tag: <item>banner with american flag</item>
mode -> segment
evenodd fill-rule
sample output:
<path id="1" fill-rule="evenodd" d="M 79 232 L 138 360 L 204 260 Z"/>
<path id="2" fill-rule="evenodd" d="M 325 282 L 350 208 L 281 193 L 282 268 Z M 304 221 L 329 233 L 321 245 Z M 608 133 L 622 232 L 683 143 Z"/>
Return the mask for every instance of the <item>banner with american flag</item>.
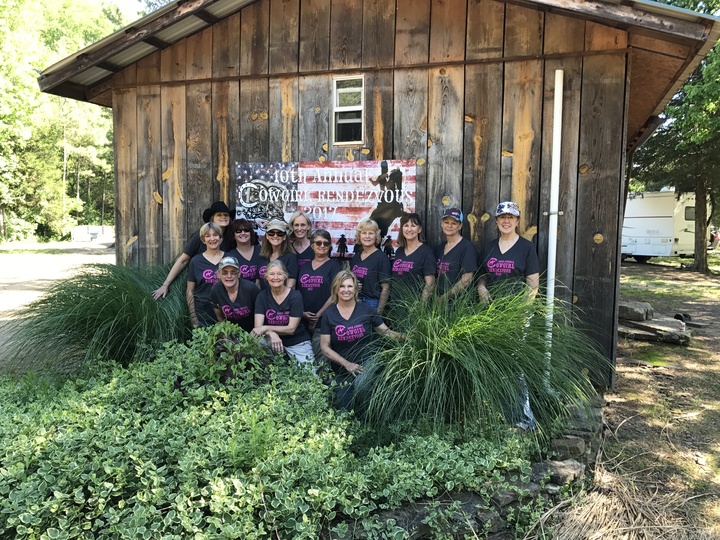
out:
<path id="1" fill-rule="evenodd" d="M 415 160 L 389 160 L 385 161 L 351 161 L 251 163 L 236 163 L 237 178 L 236 183 L 237 217 L 244 217 L 254 223 L 260 235 L 264 234 L 264 225 L 269 219 L 277 218 L 288 221 L 293 212 L 300 210 L 311 216 L 313 227 L 329 230 L 335 244 L 343 238 L 349 247 L 354 243 L 355 230 L 359 221 L 366 218 L 373 218 L 380 227 L 384 239 L 388 234 L 396 241 L 399 228 L 399 219 L 403 212 L 415 212 L 416 172 Z"/>

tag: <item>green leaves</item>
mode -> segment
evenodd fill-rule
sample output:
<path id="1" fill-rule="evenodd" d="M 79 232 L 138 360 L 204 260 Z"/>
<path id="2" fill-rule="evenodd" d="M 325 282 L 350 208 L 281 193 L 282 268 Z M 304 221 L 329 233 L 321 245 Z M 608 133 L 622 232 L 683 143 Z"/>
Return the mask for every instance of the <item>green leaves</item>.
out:
<path id="1" fill-rule="evenodd" d="M 372 538 L 407 538 L 410 533 L 398 525 L 378 520 L 378 512 L 445 492 L 448 488 L 482 490 L 490 478 L 525 469 L 527 450 L 514 443 L 496 444 L 473 436 L 460 443 L 453 434 L 427 436 L 415 432 L 388 446 L 358 446 L 367 427 L 329 407 L 328 391 L 313 374 L 279 359 L 267 368 L 250 367 L 253 376 L 239 376 L 224 384 L 219 382 L 213 344 L 219 332 L 229 332 L 229 323 L 196 332 L 187 344 L 170 343 L 161 348 L 152 362 L 140 362 L 123 369 L 108 361 L 89 367 L 81 378 L 58 385 L 44 384 L 32 377 L 22 381 L 0 378 L 0 537 L 51 538 L 157 538 L 219 537 L 257 539 L 282 538 L 318 539 L 348 530 Z M 173 383 L 180 374 L 184 378 L 180 389 Z"/>

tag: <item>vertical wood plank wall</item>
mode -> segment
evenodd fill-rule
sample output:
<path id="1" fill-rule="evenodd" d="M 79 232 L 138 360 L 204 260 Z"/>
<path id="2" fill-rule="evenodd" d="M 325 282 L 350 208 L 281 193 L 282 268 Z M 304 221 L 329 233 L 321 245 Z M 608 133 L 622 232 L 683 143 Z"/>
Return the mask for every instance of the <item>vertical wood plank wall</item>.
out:
<path id="1" fill-rule="evenodd" d="M 218 198 L 234 206 L 234 164 L 238 161 L 265 161 L 417 159 L 416 209 L 424 216 L 430 243 L 439 241 L 441 208 L 460 205 L 467 217 L 463 232 L 479 246 L 495 234 L 494 207 L 500 200 L 513 199 L 521 203 L 525 237 L 535 240 L 543 269 L 547 263 L 547 211 L 550 188 L 554 71 L 564 69 L 563 146 L 561 156 L 561 209 L 557 269 L 563 288 L 558 295 L 581 309 L 590 329 L 610 358 L 614 353 L 614 307 L 618 270 L 617 243 L 622 177 L 622 136 L 626 125 L 627 35 L 621 30 L 495 0 L 258 0 L 233 15 L 115 75 L 113 98 L 116 161 L 117 253 L 120 264 L 170 263 L 180 252 L 189 234 L 200 227 L 202 211 Z M 365 78 L 365 144 L 349 147 L 332 145 L 332 76 L 363 73 Z"/>

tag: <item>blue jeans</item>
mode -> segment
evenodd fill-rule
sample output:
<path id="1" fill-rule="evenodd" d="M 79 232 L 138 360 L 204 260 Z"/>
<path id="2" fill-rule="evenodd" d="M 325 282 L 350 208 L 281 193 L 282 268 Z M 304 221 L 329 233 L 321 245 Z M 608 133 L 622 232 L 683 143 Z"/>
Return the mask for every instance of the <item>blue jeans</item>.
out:
<path id="1" fill-rule="evenodd" d="M 377 298 L 372 298 L 360 295 L 359 298 L 360 301 L 369 305 L 375 309 L 376 310 L 378 309 L 379 303 L 379 299 Z"/>

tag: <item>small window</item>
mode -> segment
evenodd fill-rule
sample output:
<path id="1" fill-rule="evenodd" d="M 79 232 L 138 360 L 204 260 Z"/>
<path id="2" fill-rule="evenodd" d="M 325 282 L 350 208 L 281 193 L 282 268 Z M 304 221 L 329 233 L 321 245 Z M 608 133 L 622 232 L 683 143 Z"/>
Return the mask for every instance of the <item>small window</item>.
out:
<path id="1" fill-rule="evenodd" d="M 685 214 L 684 218 L 686 221 L 690 221 L 694 222 L 695 220 L 695 207 L 693 206 L 689 206 L 685 207 Z"/>
<path id="2" fill-rule="evenodd" d="M 334 78 L 333 135 L 334 144 L 363 144 L 364 138 L 364 81 L 362 76 Z"/>

